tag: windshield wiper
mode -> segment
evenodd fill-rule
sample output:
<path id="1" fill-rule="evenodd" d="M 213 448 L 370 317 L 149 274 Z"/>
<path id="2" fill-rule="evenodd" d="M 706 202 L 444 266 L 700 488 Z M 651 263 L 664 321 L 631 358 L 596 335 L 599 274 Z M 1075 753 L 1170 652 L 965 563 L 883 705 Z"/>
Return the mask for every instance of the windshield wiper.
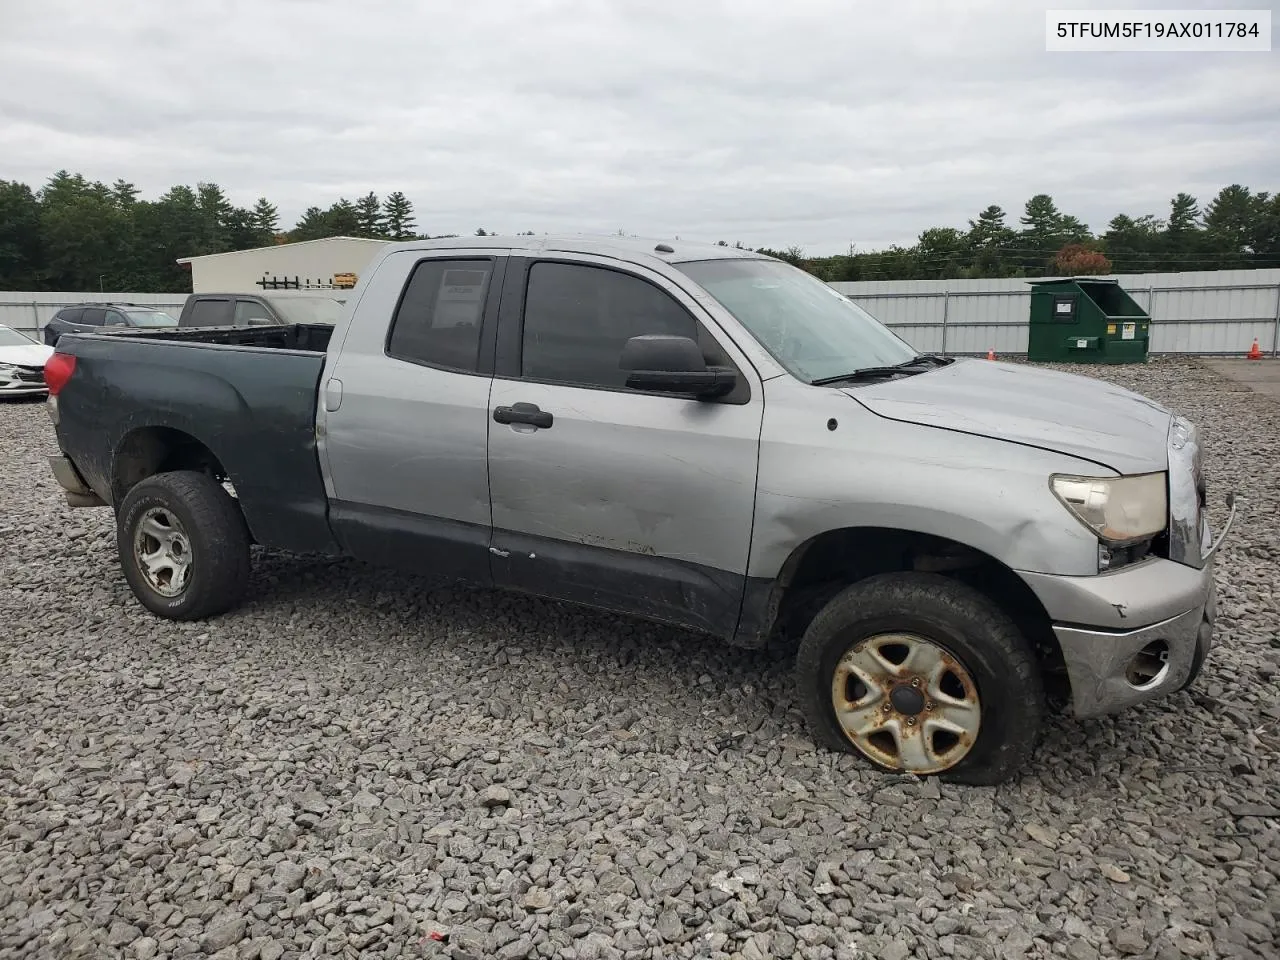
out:
<path id="1" fill-rule="evenodd" d="M 811 381 L 812 385 L 827 385 L 841 382 L 892 376 L 923 373 L 933 368 L 926 366 L 922 366 L 916 359 L 899 365 L 887 366 L 875 366 L 862 368 L 839 375 L 821 378 Z"/>
<path id="2" fill-rule="evenodd" d="M 953 362 L 953 358 L 950 358 L 932 354 L 920 354 L 897 366 L 906 367 L 916 365 L 923 362 L 929 362 L 939 366 L 944 366 Z"/>

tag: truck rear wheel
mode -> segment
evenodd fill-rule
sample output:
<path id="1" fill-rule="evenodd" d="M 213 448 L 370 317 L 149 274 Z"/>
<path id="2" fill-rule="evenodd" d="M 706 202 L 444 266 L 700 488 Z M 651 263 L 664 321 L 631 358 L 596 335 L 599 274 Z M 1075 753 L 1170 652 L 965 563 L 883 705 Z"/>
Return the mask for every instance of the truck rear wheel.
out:
<path id="1" fill-rule="evenodd" d="M 857 754 L 880 769 L 978 785 L 992 785 L 1010 778 L 1030 760 L 1043 720 L 1045 695 L 1035 653 L 1012 621 L 991 600 L 964 584 L 935 574 L 898 573 L 875 576 L 851 585 L 830 601 L 809 625 L 801 641 L 796 664 L 798 689 L 812 734 L 831 749 Z"/>
<path id="2" fill-rule="evenodd" d="M 208 475 L 188 470 L 153 475 L 134 486 L 122 500 L 117 516 L 117 548 L 125 577 L 138 600 L 153 613 L 173 620 L 196 620 L 223 613 L 240 603 L 247 586 L 250 564 L 248 530 L 236 501 Z"/>

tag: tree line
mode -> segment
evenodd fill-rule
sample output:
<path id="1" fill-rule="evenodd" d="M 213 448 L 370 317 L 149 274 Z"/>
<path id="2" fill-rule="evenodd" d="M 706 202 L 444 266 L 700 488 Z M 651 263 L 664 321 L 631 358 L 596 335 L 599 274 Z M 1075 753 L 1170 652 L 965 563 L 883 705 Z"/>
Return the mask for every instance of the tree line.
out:
<path id="1" fill-rule="evenodd" d="M 398 190 L 381 200 L 372 192 L 352 202 L 344 197 L 326 209 L 308 207 L 292 229 L 281 230 L 277 207 L 262 197 L 250 208 L 233 205 L 216 183 L 174 186 L 154 201 L 140 199 L 138 187 L 121 179 L 110 185 L 62 170 L 36 191 L 21 182 L 0 180 L 0 290 L 189 292 L 191 274 L 176 262 L 177 258 L 233 251 L 274 244 L 343 235 L 397 240 L 418 239 L 413 204 Z"/>
<path id="2" fill-rule="evenodd" d="M 61 170 L 36 190 L 21 182 L 0 180 L 0 290 L 189 292 L 190 276 L 176 259 L 339 235 L 398 240 L 429 238 L 418 230 L 413 205 L 400 190 L 379 198 L 373 191 L 354 200 L 341 198 L 326 208 L 309 206 L 291 229 L 282 229 L 277 208 L 263 196 L 250 207 L 234 206 L 216 183 L 174 186 L 154 201 L 141 199 L 137 187 L 121 179 L 110 185 Z M 1234 184 L 1224 188 L 1202 208 L 1196 197 L 1181 192 L 1171 200 L 1168 216 L 1117 214 L 1099 235 L 1044 193 L 1029 198 L 1016 226 L 1000 206 L 990 205 L 962 228 L 943 226 L 923 230 L 914 245 L 809 258 L 799 247 L 756 249 L 797 265 L 828 281 L 1002 277 L 1280 267 L 1280 196 Z"/>
<path id="3" fill-rule="evenodd" d="M 827 281 L 988 278 L 1181 271 L 1280 267 L 1280 195 L 1235 184 L 1223 188 L 1202 208 L 1199 199 L 1182 191 L 1172 198 L 1167 218 L 1150 213 L 1115 215 L 1104 231 L 1096 234 L 1078 218 L 1061 210 L 1051 196 L 1039 193 L 1028 200 L 1016 225 L 1010 225 L 1007 212 L 998 205 L 988 206 L 964 227 L 933 227 L 922 232 L 913 246 L 892 245 L 888 250 L 860 252 L 851 247 L 847 254 L 825 257 L 807 257 L 799 247 L 762 251 L 807 269 Z"/>

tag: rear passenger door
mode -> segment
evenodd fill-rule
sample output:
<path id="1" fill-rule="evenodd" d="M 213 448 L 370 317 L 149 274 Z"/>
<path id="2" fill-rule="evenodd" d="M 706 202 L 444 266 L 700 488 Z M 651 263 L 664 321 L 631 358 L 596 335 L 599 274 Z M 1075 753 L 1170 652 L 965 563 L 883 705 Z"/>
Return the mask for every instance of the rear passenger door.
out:
<path id="1" fill-rule="evenodd" d="M 493 511 L 494 576 L 500 585 L 558 598 L 655 617 L 728 637 L 734 634 L 743 598 L 751 536 L 763 399 L 754 369 L 726 336 L 712 329 L 699 305 L 669 278 L 645 268 L 598 257 L 566 254 L 544 259 L 512 258 L 503 306 L 490 411 L 489 471 Z M 627 388 L 620 362 L 623 346 L 631 336 L 673 334 L 694 338 L 710 362 L 737 369 L 739 388 L 720 400 L 700 400 Z M 543 425 L 503 421 L 502 409 L 529 403 L 546 415 Z"/>
<path id="2" fill-rule="evenodd" d="M 362 296 L 321 387 L 321 439 L 334 533 L 351 553 L 366 561 L 490 583 L 489 548 L 491 521 L 486 450 L 495 329 L 506 261 L 503 251 L 451 256 L 408 250 L 389 255 L 378 267 L 377 279 Z"/>

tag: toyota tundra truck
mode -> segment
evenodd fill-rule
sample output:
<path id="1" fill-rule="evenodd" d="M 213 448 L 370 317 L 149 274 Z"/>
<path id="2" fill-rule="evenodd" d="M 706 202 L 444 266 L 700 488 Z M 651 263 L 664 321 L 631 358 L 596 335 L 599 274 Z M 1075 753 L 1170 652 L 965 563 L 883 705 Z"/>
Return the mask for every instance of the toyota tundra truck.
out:
<path id="1" fill-rule="evenodd" d="M 1032 762 L 1045 715 L 1060 707 L 1091 718 L 1182 690 L 1196 678 L 1211 647 L 1215 610 L 1213 558 L 1235 517 L 1236 503 L 1216 539 L 1209 525 L 1200 440 L 1193 424 L 1145 397 L 1096 379 L 987 359 L 923 355 L 823 281 L 776 259 L 734 248 L 616 238 L 478 237 L 388 244 L 361 277 L 336 323 L 64 335 L 45 369 L 59 450 L 50 465 L 71 506 L 112 508 L 123 575 L 139 602 L 158 616 L 182 620 L 219 616 L 243 601 L 253 546 L 340 557 L 600 608 L 708 633 L 738 647 L 794 649 L 797 693 L 814 740 L 887 770 L 977 784 L 1001 783 Z"/>

